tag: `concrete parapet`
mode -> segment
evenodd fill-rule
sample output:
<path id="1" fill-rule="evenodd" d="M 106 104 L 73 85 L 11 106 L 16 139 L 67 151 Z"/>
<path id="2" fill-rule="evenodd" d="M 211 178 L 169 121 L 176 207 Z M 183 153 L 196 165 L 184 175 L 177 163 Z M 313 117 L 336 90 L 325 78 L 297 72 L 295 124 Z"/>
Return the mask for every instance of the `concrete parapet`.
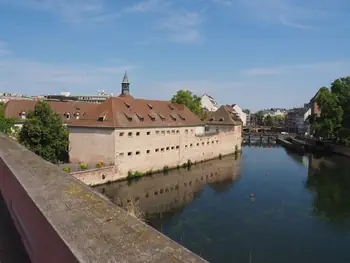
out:
<path id="1" fill-rule="evenodd" d="M 28 253 L 32 263 L 46 263 L 101 262 L 105 263 L 124 262 L 140 263 L 149 262 L 155 263 L 186 262 L 196 263 L 206 261 L 160 233 L 146 224 L 129 215 L 123 210 L 89 187 L 72 176 L 60 170 L 56 166 L 45 161 L 3 134 L 0 134 L 0 190 Z"/>

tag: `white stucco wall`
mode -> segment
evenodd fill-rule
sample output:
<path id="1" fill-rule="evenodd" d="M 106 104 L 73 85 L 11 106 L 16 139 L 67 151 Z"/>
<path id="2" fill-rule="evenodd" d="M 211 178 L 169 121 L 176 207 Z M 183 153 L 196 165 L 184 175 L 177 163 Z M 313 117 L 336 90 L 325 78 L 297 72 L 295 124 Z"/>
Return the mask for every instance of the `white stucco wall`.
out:
<path id="1" fill-rule="evenodd" d="M 233 108 L 237 113 L 242 121 L 244 127 L 245 125 L 246 127 L 246 121 L 247 117 L 246 113 L 244 113 L 240 107 L 236 104 Z"/>
<path id="2" fill-rule="evenodd" d="M 216 111 L 218 108 L 218 106 L 212 103 L 210 99 L 207 95 L 203 95 L 201 99 L 201 107 L 207 109 L 209 111 Z"/>

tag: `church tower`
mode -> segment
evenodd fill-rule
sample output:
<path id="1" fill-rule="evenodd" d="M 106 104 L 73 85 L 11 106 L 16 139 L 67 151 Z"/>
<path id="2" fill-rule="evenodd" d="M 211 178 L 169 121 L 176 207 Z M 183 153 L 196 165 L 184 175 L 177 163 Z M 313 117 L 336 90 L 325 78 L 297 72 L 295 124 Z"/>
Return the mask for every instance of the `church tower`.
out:
<path id="1" fill-rule="evenodd" d="M 125 71 L 124 77 L 122 83 L 122 89 L 121 94 L 122 96 L 129 95 L 130 93 L 129 87 L 130 85 L 127 74 L 127 71 Z"/>

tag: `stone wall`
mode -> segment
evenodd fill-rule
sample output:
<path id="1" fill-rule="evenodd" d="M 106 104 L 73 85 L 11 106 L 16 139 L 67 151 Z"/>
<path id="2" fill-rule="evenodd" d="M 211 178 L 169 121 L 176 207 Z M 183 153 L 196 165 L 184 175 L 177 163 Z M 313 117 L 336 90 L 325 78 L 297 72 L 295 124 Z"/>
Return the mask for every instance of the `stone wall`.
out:
<path id="1" fill-rule="evenodd" d="M 114 130 L 107 128 L 69 127 L 69 140 L 70 142 L 69 149 L 70 162 L 75 163 L 95 163 L 95 164 L 99 161 L 103 161 L 106 163 L 114 163 L 115 161 L 114 154 L 115 150 L 114 135 Z"/>
<path id="2" fill-rule="evenodd" d="M 70 173 L 71 175 L 80 180 L 86 184 L 92 186 L 106 183 L 119 180 L 124 178 L 119 176 L 115 168 L 115 166 L 108 166 L 110 167 L 105 167 L 99 168 L 83 171 L 74 172 Z"/>
<path id="3" fill-rule="evenodd" d="M 131 216 L 104 197 L 83 183 L 32 153 L 14 141 L 0 133 L 0 190 L 3 197 L 22 239 L 32 263 L 86 263 L 131 262 L 135 263 L 154 262 L 170 263 L 175 261 L 193 263 L 205 261 L 144 223 Z"/>

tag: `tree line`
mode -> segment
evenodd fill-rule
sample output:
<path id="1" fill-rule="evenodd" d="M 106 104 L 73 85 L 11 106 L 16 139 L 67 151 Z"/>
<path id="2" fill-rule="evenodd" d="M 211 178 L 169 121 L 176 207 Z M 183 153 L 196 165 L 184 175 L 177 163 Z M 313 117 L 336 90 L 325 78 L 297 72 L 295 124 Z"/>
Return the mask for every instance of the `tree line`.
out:
<path id="1" fill-rule="evenodd" d="M 309 119 L 311 125 L 315 136 L 339 141 L 348 145 L 350 142 L 350 76 L 339 78 L 332 82 L 330 87 L 323 87 L 319 89 L 315 99 L 320 111 L 319 115 L 315 114 L 311 115 Z"/>

